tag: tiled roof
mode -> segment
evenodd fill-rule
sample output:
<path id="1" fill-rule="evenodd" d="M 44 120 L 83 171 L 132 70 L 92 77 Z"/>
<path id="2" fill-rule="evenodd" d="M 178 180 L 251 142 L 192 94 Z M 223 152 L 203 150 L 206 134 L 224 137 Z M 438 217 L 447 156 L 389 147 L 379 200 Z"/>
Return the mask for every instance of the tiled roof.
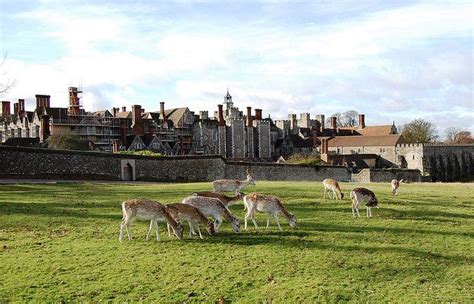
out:
<path id="1" fill-rule="evenodd" d="M 382 125 L 380 126 L 369 126 L 362 129 L 355 130 L 358 132 L 362 135 L 365 136 L 378 136 L 395 134 L 397 129 L 393 130 L 395 126 L 391 125 Z"/>
<path id="2" fill-rule="evenodd" d="M 399 134 L 394 135 L 374 136 L 340 136 L 333 138 L 328 141 L 328 147 L 347 147 L 370 146 L 394 146 L 400 143 L 405 143 L 403 136 Z"/>
<path id="3" fill-rule="evenodd" d="M 118 112 L 116 115 L 116 117 L 121 118 L 131 118 L 131 111 L 127 111 L 125 112 Z"/>

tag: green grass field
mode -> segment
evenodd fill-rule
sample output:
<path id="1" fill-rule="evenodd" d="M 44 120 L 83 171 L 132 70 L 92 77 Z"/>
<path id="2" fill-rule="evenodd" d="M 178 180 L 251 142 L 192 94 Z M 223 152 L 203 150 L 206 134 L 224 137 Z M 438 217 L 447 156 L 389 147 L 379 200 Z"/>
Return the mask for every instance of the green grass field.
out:
<path id="1" fill-rule="evenodd" d="M 275 225 L 256 231 L 251 223 L 248 230 L 238 234 L 232 232 L 229 223 L 224 222 L 219 235 L 202 239 L 188 237 L 186 228 L 184 241 L 165 235 L 165 224 L 160 224 L 161 242 L 143 240 L 149 223 L 137 222 L 132 225 L 134 240 L 118 243 L 118 229 L 121 218 L 120 202 L 130 198 L 152 198 L 164 203 L 177 202 L 194 190 L 210 190 L 210 183 L 184 184 L 126 184 L 84 183 L 0 185 L 0 302 L 122 301 L 173 302 L 272 302 L 276 303 L 305 302 L 474 302 L 474 184 L 402 184 L 398 197 L 391 197 L 389 184 L 362 184 L 375 192 L 380 202 L 380 209 L 373 209 L 373 219 L 365 219 L 365 207 L 361 208 L 361 218 L 353 220 L 350 207 L 349 191 L 360 184 L 341 184 L 346 196 L 344 201 L 323 201 L 321 182 L 258 182 L 247 190 L 277 195 L 281 197 L 289 210 L 298 217 L 299 230 L 292 230 L 285 221 L 281 233 Z M 230 209 L 243 221 L 243 206 L 241 202 Z M 266 217 L 259 214 L 257 221 L 264 227 Z"/>

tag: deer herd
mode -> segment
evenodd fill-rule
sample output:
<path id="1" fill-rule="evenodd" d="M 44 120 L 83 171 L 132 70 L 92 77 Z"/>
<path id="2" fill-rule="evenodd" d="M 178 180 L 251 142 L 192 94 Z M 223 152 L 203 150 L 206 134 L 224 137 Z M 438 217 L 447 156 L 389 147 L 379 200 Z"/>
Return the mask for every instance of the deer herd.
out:
<path id="1" fill-rule="evenodd" d="M 188 222 L 190 238 L 197 233 L 202 240 L 203 238 L 200 227 L 204 227 L 209 235 L 214 235 L 218 232 L 221 225 L 224 220 L 228 221 L 235 233 L 240 233 L 240 220 L 230 211 L 229 206 L 234 203 L 243 200 L 245 213 L 244 220 L 244 229 L 247 229 L 247 222 L 249 217 L 257 230 L 258 226 L 255 217 L 256 212 L 266 213 L 267 217 L 266 229 L 270 224 L 270 220 L 272 216 L 280 230 L 282 230 L 279 219 L 279 215 L 285 218 L 292 228 L 297 228 L 297 220 L 295 215 L 288 211 L 278 197 L 254 192 L 246 195 L 242 191 L 249 185 L 257 185 L 247 169 L 247 177 L 245 181 L 223 179 L 212 182 L 214 192 L 195 192 L 178 203 L 164 205 L 155 200 L 143 199 L 133 199 L 122 202 L 122 210 L 123 216 L 119 231 L 119 241 L 122 241 L 123 229 L 125 227 L 128 239 L 132 240 L 130 226 L 137 219 L 151 222 L 145 240 L 149 240 L 153 228 L 155 229 L 156 241 L 160 240 L 158 229 L 158 221 L 167 223 L 168 236 L 171 236 L 171 230 L 178 239 L 183 239 L 183 224 Z M 359 217 L 359 206 L 365 203 L 368 218 L 372 217 L 371 207 L 378 207 L 378 201 L 375 195 L 371 190 L 364 188 L 355 188 L 350 193 L 353 217 Z M 324 192 L 324 199 L 328 198 L 342 201 L 344 196 L 337 181 L 328 178 L 323 180 Z M 391 181 L 392 195 L 397 195 L 401 181 L 395 179 Z M 223 192 L 233 192 L 234 196 L 228 196 Z"/>

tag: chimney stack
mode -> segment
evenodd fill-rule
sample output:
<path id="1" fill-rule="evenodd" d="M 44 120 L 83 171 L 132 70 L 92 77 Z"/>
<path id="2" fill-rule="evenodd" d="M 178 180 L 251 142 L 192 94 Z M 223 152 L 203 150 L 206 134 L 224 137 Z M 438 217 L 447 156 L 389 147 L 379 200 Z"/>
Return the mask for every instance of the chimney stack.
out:
<path id="1" fill-rule="evenodd" d="M 119 112 L 119 108 L 117 108 L 113 107 L 112 110 L 113 117 L 117 117 L 117 113 Z"/>
<path id="2" fill-rule="evenodd" d="M 2 116 L 7 116 L 11 115 L 10 108 L 10 101 L 2 101 Z"/>
<path id="3" fill-rule="evenodd" d="M 262 120 L 262 109 L 255 109 L 255 119 L 258 120 Z"/>
<path id="4" fill-rule="evenodd" d="M 50 135 L 49 116 L 50 115 L 42 115 L 41 118 L 41 126 L 40 137 L 40 141 L 43 142 L 50 136 Z"/>
<path id="5" fill-rule="evenodd" d="M 141 105 L 133 105 L 132 108 L 132 126 L 131 124 L 132 130 L 134 135 L 142 135 L 144 131 L 143 130 L 142 119 L 141 114 L 142 116 Z"/>
<path id="6" fill-rule="evenodd" d="M 315 149 L 318 145 L 317 130 L 318 129 L 313 128 L 312 131 L 312 140 L 313 146 Z"/>
<path id="7" fill-rule="evenodd" d="M 208 111 L 200 111 L 199 114 L 199 116 L 198 116 L 200 120 L 205 120 L 209 119 Z"/>
<path id="8" fill-rule="evenodd" d="M 160 103 L 160 116 L 163 122 L 164 121 L 166 120 L 165 111 L 165 102 L 163 101 L 161 102 Z"/>
<path id="9" fill-rule="evenodd" d="M 251 108 L 249 105 L 247 108 L 247 127 L 252 127 L 253 125 L 252 119 Z"/>
<path id="10" fill-rule="evenodd" d="M 223 112 L 223 106 L 222 104 L 218 104 L 218 125 L 221 126 L 225 126 L 225 124 Z"/>
<path id="11" fill-rule="evenodd" d="M 44 110 L 50 108 L 50 95 L 35 95 L 36 99 L 36 109 L 39 110 Z"/>
<path id="12" fill-rule="evenodd" d="M 122 112 L 126 112 L 126 106 L 123 106 L 122 108 Z"/>
<path id="13" fill-rule="evenodd" d="M 335 116 L 331 117 L 331 127 L 335 132 L 337 128 L 337 117 L 333 117 Z"/>
<path id="14" fill-rule="evenodd" d="M 359 114 L 359 128 L 363 129 L 364 127 L 365 129 L 365 115 L 363 114 Z"/>
<path id="15" fill-rule="evenodd" d="M 324 138 L 323 140 L 322 138 L 321 147 L 321 154 L 328 154 L 328 139 Z"/>
<path id="16" fill-rule="evenodd" d="M 25 117 L 26 112 L 25 109 L 25 100 L 23 99 L 18 99 L 18 101 L 19 113 L 18 113 L 20 117 Z"/>
<path id="17" fill-rule="evenodd" d="M 13 115 L 18 116 L 19 112 L 19 105 L 18 103 L 14 103 L 13 105 L 14 107 Z"/>

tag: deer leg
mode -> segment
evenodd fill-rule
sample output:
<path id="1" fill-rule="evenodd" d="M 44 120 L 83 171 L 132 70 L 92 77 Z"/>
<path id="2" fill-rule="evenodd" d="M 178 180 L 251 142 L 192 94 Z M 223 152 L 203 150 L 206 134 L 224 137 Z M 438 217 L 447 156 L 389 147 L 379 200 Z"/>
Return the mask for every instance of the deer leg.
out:
<path id="1" fill-rule="evenodd" d="M 154 224 L 152 219 L 150 222 L 149 228 L 147 232 L 146 239 L 148 241 L 150 237 L 151 231 L 153 227 Z"/>
<path id="2" fill-rule="evenodd" d="M 156 240 L 159 241 L 160 241 L 159 233 L 158 228 L 158 223 L 156 219 L 154 222 L 154 223 L 156 235 Z"/>
<path id="3" fill-rule="evenodd" d="M 122 221 L 120 225 L 119 232 L 119 239 L 120 243 L 122 241 L 122 237 L 123 233 L 122 234 L 123 230 L 123 226 L 125 225 L 125 221 Z"/>
<path id="4" fill-rule="evenodd" d="M 167 229 L 168 237 L 171 237 L 171 231 L 170 226 L 167 222 Z"/>
<path id="5" fill-rule="evenodd" d="M 283 230 L 281 227 L 278 216 L 278 213 L 274 213 L 273 215 L 277 224 L 277 225 L 280 230 L 280 231 L 284 231 Z"/>
<path id="6" fill-rule="evenodd" d="M 267 223 L 266 228 L 269 228 L 270 220 L 270 214 L 267 214 Z"/>
<path id="7" fill-rule="evenodd" d="M 188 223 L 190 231 L 190 237 L 193 237 L 191 236 L 196 234 L 194 230 L 194 228 L 190 221 L 188 221 Z"/>
<path id="8" fill-rule="evenodd" d="M 253 208 L 251 215 L 252 222 L 253 222 L 256 229 L 258 229 L 258 227 L 255 217 L 255 213 L 256 213 L 254 209 Z"/>
<path id="9" fill-rule="evenodd" d="M 196 224 L 196 228 L 197 228 L 200 239 L 203 239 L 203 236 L 202 235 L 198 224 Z"/>

